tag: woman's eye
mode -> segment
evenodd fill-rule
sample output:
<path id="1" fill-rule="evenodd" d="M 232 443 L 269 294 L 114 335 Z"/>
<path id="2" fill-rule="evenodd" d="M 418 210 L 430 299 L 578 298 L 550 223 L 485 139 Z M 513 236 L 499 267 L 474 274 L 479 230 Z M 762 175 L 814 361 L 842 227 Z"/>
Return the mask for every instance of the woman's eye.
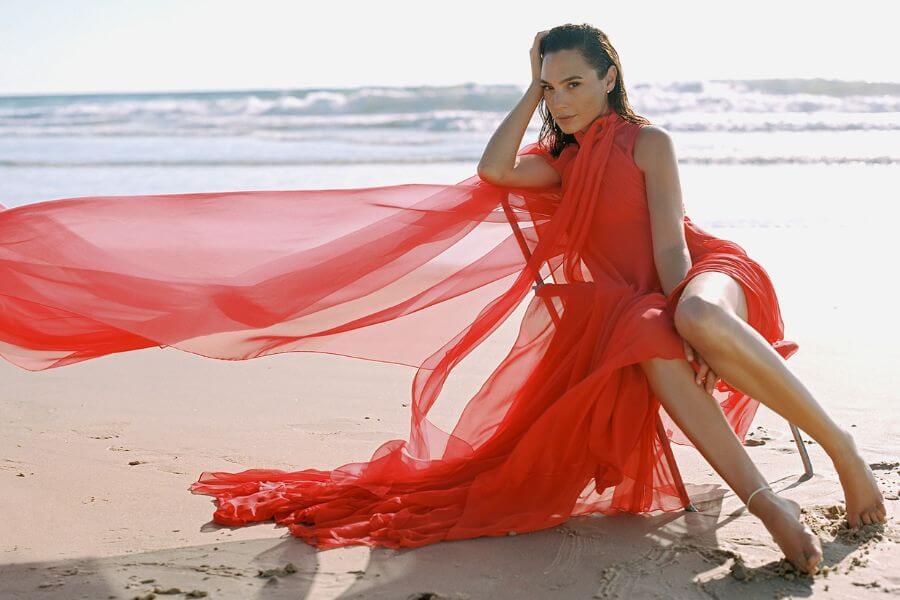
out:
<path id="1" fill-rule="evenodd" d="M 572 82 L 568 85 L 575 86 L 581 85 L 577 82 Z M 551 89 L 549 86 L 543 86 L 543 90 L 547 91 Z"/>

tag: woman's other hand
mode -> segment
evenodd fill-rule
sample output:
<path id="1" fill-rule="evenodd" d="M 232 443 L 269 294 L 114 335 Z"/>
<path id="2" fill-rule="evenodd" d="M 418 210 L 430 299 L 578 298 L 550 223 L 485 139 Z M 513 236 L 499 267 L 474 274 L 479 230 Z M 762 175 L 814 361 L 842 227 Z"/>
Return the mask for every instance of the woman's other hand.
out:
<path id="1" fill-rule="evenodd" d="M 695 373 L 695 384 L 702 385 L 707 393 L 711 395 L 717 384 L 719 377 L 699 354 L 690 345 L 683 337 L 682 339 L 686 359 L 693 365 L 695 358 L 699 366 L 699 370 Z"/>

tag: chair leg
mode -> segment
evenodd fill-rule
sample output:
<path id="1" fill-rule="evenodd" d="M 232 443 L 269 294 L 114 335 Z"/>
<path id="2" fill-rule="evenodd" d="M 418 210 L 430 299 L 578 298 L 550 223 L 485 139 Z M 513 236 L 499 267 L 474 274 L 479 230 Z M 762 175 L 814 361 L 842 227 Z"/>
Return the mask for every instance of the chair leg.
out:
<path id="1" fill-rule="evenodd" d="M 801 479 L 802 480 L 809 479 L 813 474 L 813 466 L 799 429 L 795 424 L 789 422 L 790 428 L 792 433 L 800 455 L 804 468 L 804 474 Z"/>
<path id="2" fill-rule="evenodd" d="M 697 510 L 693 505 L 687 492 L 681 476 L 680 471 L 671 448 L 670 440 L 667 435 L 660 416 L 657 412 L 656 420 L 657 434 L 671 472 L 675 481 L 676 488 L 682 501 L 684 509 L 689 512 L 697 512 Z"/>

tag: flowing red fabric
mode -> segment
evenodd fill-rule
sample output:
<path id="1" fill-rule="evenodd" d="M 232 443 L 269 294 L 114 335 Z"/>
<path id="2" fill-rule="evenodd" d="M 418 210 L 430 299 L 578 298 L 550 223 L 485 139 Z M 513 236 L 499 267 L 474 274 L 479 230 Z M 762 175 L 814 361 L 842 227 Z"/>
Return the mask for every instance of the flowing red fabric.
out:
<path id="1" fill-rule="evenodd" d="M 535 143 L 519 152 L 541 154 L 563 175 L 561 188 L 523 189 L 494 186 L 474 177 L 453 185 L 411 184 L 370 188 L 94 197 L 55 200 L 0 211 L 0 356 L 22 368 L 37 371 L 140 348 L 167 346 L 213 358 L 241 360 L 283 352 L 321 352 L 414 367 L 409 437 L 384 442 L 366 462 L 350 463 L 331 470 L 203 472 L 190 491 L 215 497 L 214 522 L 231 526 L 272 519 L 320 550 L 349 545 L 415 547 L 441 541 L 536 530 L 554 526 L 577 514 L 680 510 L 682 504 L 654 426 L 660 406 L 638 363 L 651 358 L 685 358 L 671 315 L 681 289 L 694 274 L 712 270 L 734 276 L 748 297 L 749 323 L 787 359 L 798 347 L 785 339 L 776 294 L 767 273 L 736 244 L 710 235 L 685 217 L 685 233 L 694 265 L 683 282 L 666 297 L 654 267 L 643 175 L 631 159 L 639 126 L 613 113 L 596 118 L 556 160 Z M 539 272 L 545 281 L 529 300 L 513 346 L 477 393 L 468 400 L 452 432 L 443 431 L 427 419 L 452 368 L 507 319 L 529 293 Z M 720 381 L 714 393 L 736 434 L 743 440 L 759 402 Z M 673 442 L 691 444 L 663 412 Z"/>

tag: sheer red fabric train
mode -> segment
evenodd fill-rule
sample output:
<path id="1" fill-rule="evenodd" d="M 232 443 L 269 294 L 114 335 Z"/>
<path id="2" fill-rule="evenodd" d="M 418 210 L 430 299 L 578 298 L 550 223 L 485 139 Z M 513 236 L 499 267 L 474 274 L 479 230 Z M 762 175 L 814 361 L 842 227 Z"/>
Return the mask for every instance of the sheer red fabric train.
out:
<path id="1" fill-rule="evenodd" d="M 554 526 L 577 514 L 679 510 L 681 502 L 655 433 L 654 416 L 660 407 L 638 363 L 652 357 L 685 358 L 671 318 L 679 292 L 693 274 L 713 269 L 736 277 L 747 295 L 750 323 L 787 359 L 798 347 L 784 338 L 777 298 L 767 273 L 736 244 L 710 235 L 685 217 L 685 232 L 694 264 L 684 281 L 666 298 L 654 268 L 643 175 L 631 159 L 638 126 L 611 112 L 590 123 L 556 161 L 535 143 L 519 153 L 543 153 L 564 177 L 560 188 L 522 189 L 493 186 L 473 177 L 453 185 L 411 184 L 371 188 L 91 197 L 55 200 L 0 211 L 0 356 L 21 368 L 37 371 L 135 349 L 166 346 L 218 359 L 241 360 L 282 352 L 319 352 L 414 366 L 409 439 L 385 441 L 367 461 L 321 470 L 252 469 L 237 473 L 204 471 L 189 491 L 215 497 L 214 521 L 231 526 L 272 519 L 319 550 L 349 545 L 416 547 L 440 541 L 536 530 Z M 528 295 L 538 271 L 548 280 L 527 303 L 514 345 L 477 393 L 468 400 L 452 432 L 443 431 L 427 418 L 452 368 L 508 318 Z M 714 393 L 736 434 L 743 440 L 759 402 L 720 382 Z M 532 255 L 526 261 L 502 203 L 506 201 Z M 666 415 L 662 415 L 674 442 L 691 443 Z M 551 319 L 548 301 L 560 319 Z"/>

